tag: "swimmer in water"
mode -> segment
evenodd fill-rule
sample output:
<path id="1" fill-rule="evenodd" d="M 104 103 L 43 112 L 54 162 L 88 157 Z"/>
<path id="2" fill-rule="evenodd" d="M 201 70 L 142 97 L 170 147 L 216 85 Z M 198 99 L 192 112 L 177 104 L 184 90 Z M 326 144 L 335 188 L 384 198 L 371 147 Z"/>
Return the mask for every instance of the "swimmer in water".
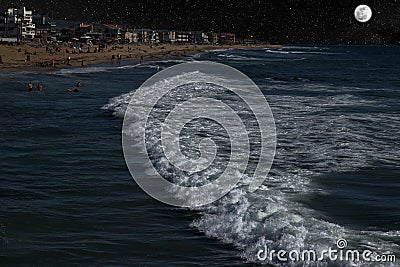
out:
<path id="1" fill-rule="evenodd" d="M 72 88 L 74 89 L 68 89 L 68 92 L 74 93 L 72 92 L 78 92 L 80 91 L 76 88 Z"/>

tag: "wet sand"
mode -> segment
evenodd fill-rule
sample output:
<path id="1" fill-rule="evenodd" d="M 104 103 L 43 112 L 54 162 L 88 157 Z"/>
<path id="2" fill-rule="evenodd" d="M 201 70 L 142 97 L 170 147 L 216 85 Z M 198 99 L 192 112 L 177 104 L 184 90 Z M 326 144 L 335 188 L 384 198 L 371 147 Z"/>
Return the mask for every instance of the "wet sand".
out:
<path id="1" fill-rule="evenodd" d="M 247 46 L 239 45 L 175 45 L 165 44 L 151 47 L 148 45 L 121 45 L 116 48 L 109 46 L 105 48 L 100 48 L 101 52 L 93 52 L 98 46 L 90 47 L 88 53 L 88 46 L 84 47 L 80 53 L 72 53 L 73 49 L 65 46 L 59 46 L 59 51 L 54 53 L 49 53 L 45 47 L 37 48 L 28 45 L 14 46 L 0 45 L 0 54 L 1 58 L 0 67 L 0 72 L 29 71 L 49 71 L 64 68 L 87 66 L 109 62 L 118 62 L 117 55 L 120 54 L 123 60 L 135 60 L 140 61 L 142 57 L 143 60 L 173 57 L 182 57 L 187 56 L 193 53 L 202 52 L 219 49 L 236 49 L 279 48 L 282 46 L 258 45 L 251 45 Z M 68 55 L 71 59 L 69 64 L 67 64 Z M 51 66 L 54 59 L 55 67 Z M 114 55 L 114 60 L 111 59 Z"/>

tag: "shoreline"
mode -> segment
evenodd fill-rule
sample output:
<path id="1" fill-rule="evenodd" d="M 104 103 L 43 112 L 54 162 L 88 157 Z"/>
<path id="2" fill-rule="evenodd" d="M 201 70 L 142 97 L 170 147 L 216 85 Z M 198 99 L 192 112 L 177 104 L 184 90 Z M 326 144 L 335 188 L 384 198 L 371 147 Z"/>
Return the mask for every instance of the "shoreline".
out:
<path id="1" fill-rule="evenodd" d="M 118 55 L 121 56 L 121 63 L 127 61 L 136 61 L 139 63 L 160 58 L 176 58 L 189 57 L 196 53 L 200 53 L 209 51 L 231 49 L 266 49 L 264 48 L 278 49 L 284 47 L 280 45 L 175 45 L 167 44 L 152 46 L 142 44 L 140 45 L 121 45 L 117 47 L 108 47 L 100 48 L 97 46 L 90 47 L 84 46 L 79 53 L 78 49 L 65 46 L 34 47 L 29 45 L 16 46 L 0 45 L 0 54 L 1 58 L 0 65 L 0 73 L 8 72 L 31 71 L 39 72 L 42 71 L 53 71 L 70 68 L 79 67 L 85 67 L 107 63 L 119 64 Z M 68 65 L 68 57 L 70 57 L 70 61 Z"/>

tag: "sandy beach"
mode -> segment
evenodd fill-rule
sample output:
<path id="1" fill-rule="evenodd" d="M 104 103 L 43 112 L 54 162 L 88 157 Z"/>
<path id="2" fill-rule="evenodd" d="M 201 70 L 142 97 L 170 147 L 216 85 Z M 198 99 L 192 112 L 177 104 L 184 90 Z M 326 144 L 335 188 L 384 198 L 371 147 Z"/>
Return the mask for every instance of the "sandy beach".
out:
<path id="1" fill-rule="evenodd" d="M 115 47 L 109 46 L 100 48 L 97 46 L 90 47 L 84 46 L 79 53 L 77 49 L 65 46 L 59 46 L 55 47 L 51 46 L 45 47 L 35 47 L 28 45 L 14 46 L 0 45 L 0 54 L 1 58 L 0 65 L 0 72 L 27 71 L 49 71 L 63 68 L 89 66 L 113 61 L 118 65 L 118 55 L 120 55 L 122 60 L 132 60 L 143 61 L 160 58 L 175 57 L 184 57 L 193 53 L 202 52 L 219 49 L 237 49 L 278 48 L 282 47 L 277 45 L 253 45 L 249 46 L 237 45 L 174 45 L 166 44 L 153 46 L 143 45 L 119 45 Z M 71 58 L 68 65 L 68 57 Z"/>

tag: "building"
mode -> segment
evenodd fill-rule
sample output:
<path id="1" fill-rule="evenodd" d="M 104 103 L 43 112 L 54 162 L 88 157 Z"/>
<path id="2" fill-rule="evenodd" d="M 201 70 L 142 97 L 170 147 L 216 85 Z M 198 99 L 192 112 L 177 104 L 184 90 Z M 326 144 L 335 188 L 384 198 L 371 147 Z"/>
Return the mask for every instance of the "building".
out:
<path id="1" fill-rule="evenodd" d="M 190 32 L 180 31 L 176 33 L 176 42 L 179 43 L 189 43 L 189 38 Z"/>
<path id="2" fill-rule="evenodd" d="M 8 9 L 4 14 L 0 15 L 0 35 L 1 37 L 10 38 L 15 38 L 19 35 L 18 34 L 17 20 L 15 16 L 13 16 L 13 9 Z"/>
<path id="3" fill-rule="evenodd" d="M 189 43 L 196 44 L 203 44 L 208 43 L 208 38 L 207 34 L 206 34 L 201 31 L 191 31 L 189 34 Z"/>
<path id="4" fill-rule="evenodd" d="M 211 32 L 207 34 L 208 38 L 208 42 L 212 44 L 218 44 L 219 38 L 219 34 L 214 32 Z"/>
<path id="5" fill-rule="evenodd" d="M 80 37 L 87 35 L 85 34 L 91 33 L 93 32 L 94 26 L 93 24 L 88 24 L 80 23 L 79 26 L 75 27 L 75 37 L 78 38 L 82 38 Z"/>
<path id="6" fill-rule="evenodd" d="M 33 40 L 35 37 L 35 25 L 33 22 L 33 20 L 32 11 L 29 11 L 24 8 L 26 7 L 23 7 L 19 10 L 20 14 L 20 19 L 22 20 L 21 24 L 22 28 L 21 32 L 22 38 L 22 40 Z"/>
<path id="7" fill-rule="evenodd" d="M 25 7 L 18 8 L 20 9 L 14 8 L 9 8 L 0 18 L 0 36 L 10 38 L 14 38 L 18 41 L 25 40 L 33 40 L 35 37 L 35 25 L 33 21 L 32 11 L 28 11 Z"/>
<path id="8" fill-rule="evenodd" d="M 105 29 L 104 34 L 107 39 L 107 40 L 121 42 L 119 41 L 123 40 L 124 34 L 121 27 L 119 25 L 109 24 L 107 25 L 105 25 Z"/>
<path id="9" fill-rule="evenodd" d="M 156 44 L 160 43 L 159 32 L 157 31 L 153 31 L 155 30 L 151 31 L 150 36 L 150 43 L 152 44 Z"/>
<path id="10" fill-rule="evenodd" d="M 236 43 L 236 35 L 231 33 L 220 33 L 219 35 L 218 42 L 219 44 L 228 45 L 232 45 Z"/>
<path id="11" fill-rule="evenodd" d="M 70 28 L 64 28 L 59 31 L 61 32 L 57 32 L 57 36 L 56 34 L 57 40 L 58 40 L 66 42 L 73 38 L 74 34 L 74 30 Z"/>
<path id="12" fill-rule="evenodd" d="M 45 14 L 34 14 L 33 17 L 33 22 L 35 25 L 35 38 L 36 38 L 42 41 L 51 41 L 55 39 L 56 35 L 56 24 L 50 20 L 50 18 Z"/>
<path id="13" fill-rule="evenodd" d="M 207 43 L 225 45 L 232 45 L 237 43 L 236 39 L 236 35 L 232 33 L 220 33 L 210 32 L 206 35 L 209 37 L 204 39 L 207 39 Z"/>
<path id="14" fill-rule="evenodd" d="M 138 42 L 143 43 L 150 43 L 152 30 L 148 29 L 136 29 L 135 31 L 137 34 L 138 38 Z"/>
<path id="15" fill-rule="evenodd" d="M 169 37 L 168 38 L 170 43 L 173 44 L 176 42 L 176 31 L 169 31 L 169 35 L 168 33 Z"/>
<path id="16" fill-rule="evenodd" d="M 93 24 L 91 30 L 86 32 L 85 35 L 90 36 L 95 39 L 99 41 L 105 41 L 109 42 L 124 41 L 125 33 L 124 33 L 119 25 L 109 24 Z"/>
<path id="17" fill-rule="evenodd" d="M 159 43 L 169 43 L 170 41 L 169 31 L 167 30 L 157 30 L 158 37 Z"/>
<path id="18" fill-rule="evenodd" d="M 130 31 L 129 29 L 125 31 L 125 36 L 124 38 L 126 43 L 138 43 L 138 33 L 134 31 Z"/>

